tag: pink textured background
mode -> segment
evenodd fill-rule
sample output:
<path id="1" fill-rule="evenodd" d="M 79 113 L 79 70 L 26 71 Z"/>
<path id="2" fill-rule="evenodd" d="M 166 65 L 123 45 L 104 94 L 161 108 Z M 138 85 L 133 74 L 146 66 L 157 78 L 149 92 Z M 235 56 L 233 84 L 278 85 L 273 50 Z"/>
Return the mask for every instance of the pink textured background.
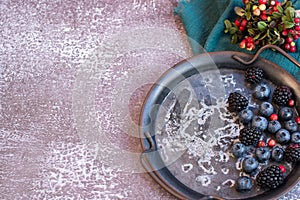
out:
<path id="1" fill-rule="evenodd" d="M 174 198 L 153 181 L 148 174 L 144 173 L 137 159 L 141 149 L 140 142 L 136 134 L 138 115 L 144 98 L 151 84 L 167 69 L 184 58 L 191 56 L 190 50 L 185 38 L 183 27 L 179 20 L 174 18 L 172 10 L 176 4 L 176 0 L 168 1 L 152 0 L 110 1 L 106 0 L 94 1 L 57 0 L 49 1 L 5 1 L 0 1 L 0 159 L 0 199 L 150 199 L 170 199 Z M 282 199 L 300 199 L 300 184 L 296 188 Z M 123 158 L 119 152 L 126 152 Z"/>

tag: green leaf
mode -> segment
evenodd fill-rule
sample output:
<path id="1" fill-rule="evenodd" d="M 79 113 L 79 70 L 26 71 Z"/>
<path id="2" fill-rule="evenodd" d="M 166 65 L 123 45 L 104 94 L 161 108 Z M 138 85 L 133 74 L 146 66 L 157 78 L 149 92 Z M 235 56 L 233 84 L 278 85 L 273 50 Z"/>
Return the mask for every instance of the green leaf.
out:
<path id="1" fill-rule="evenodd" d="M 283 21 L 289 21 L 288 17 L 284 15 L 281 17 L 281 21 L 285 22 Z"/>
<path id="2" fill-rule="evenodd" d="M 293 17 L 294 19 L 295 15 L 295 9 L 292 7 L 287 7 L 284 13 L 292 20 Z"/>
<path id="3" fill-rule="evenodd" d="M 231 34 L 234 34 L 239 30 L 235 27 L 231 27 L 229 30 L 230 35 Z"/>
<path id="4" fill-rule="evenodd" d="M 238 38 L 237 34 L 233 34 L 231 39 L 231 43 L 234 44 L 236 44 L 238 39 Z"/>
<path id="5" fill-rule="evenodd" d="M 250 35 L 252 35 L 250 36 L 255 35 L 255 31 L 252 29 L 248 29 L 249 36 Z"/>
<path id="6" fill-rule="evenodd" d="M 292 2 L 291 1 L 287 1 L 285 4 L 285 9 L 289 7 L 292 7 Z"/>
<path id="7" fill-rule="evenodd" d="M 281 19 L 283 23 L 284 22 L 289 22 L 290 21 L 288 17 L 285 15 L 283 15 Z"/>
<path id="8" fill-rule="evenodd" d="M 283 21 L 285 28 L 288 29 L 293 28 L 295 25 L 295 23 L 287 21 Z"/>
<path id="9" fill-rule="evenodd" d="M 252 10 L 251 9 L 251 4 L 249 3 L 247 4 L 246 5 L 245 10 L 248 11 Z"/>
<path id="10" fill-rule="evenodd" d="M 229 20 L 225 20 L 224 22 L 226 29 L 230 29 L 232 26 L 230 21 Z"/>
<path id="11" fill-rule="evenodd" d="M 292 21 L 295 16 L 295 10 L 293 11 L 288 12 L 288 15 Z"/>
<path id="12" fill-rule="evenodd" d="M 279 32 L 282 32 L 283 30 L 283 26 L 280 24 L 279 23 L 278 27 L 277 27 Z"/>
<path id="13" fill-rule="evenodd" d="M 279 12 L 279 13 L 283 13 L 283 8 L 279 5 L 278 4 L 277 9 Z"/>
<path id="14" fill-rule="evenodd" d="M 257 25 L 258 25 L 258 29 L 261 31 L 263 31 L 267 28 L 267 24 L 265 22 L 261 21 L 259 21 Z"/>
<path id="15" fill-rule="evenodd" d="M 273 12 L 272 15 L 273 18 L 277 19 L 281 18 L 282 14 L 281 14 L 277 12 Z"/>
<path id="16" fill-rule="evenodd" d="M 252 39 L 257 40 L 258 40 L 261 34 L 260 32 L 259 34 L 258 34 Z"/>
<path id="17" fill-rule="evenodd" d="M 245 12 L 245 10 L 240 7 L 235 7 L 234 9 L 236 14 L 239 16 L 242 16 L 240 17 L 244 16 Z"/>
<path id="18" fill-rule="evenodd" d="M 250 20 L 252 16 L 251 12 L 247 12 L 246 11 L 245 16 L 248 21 Z"/>

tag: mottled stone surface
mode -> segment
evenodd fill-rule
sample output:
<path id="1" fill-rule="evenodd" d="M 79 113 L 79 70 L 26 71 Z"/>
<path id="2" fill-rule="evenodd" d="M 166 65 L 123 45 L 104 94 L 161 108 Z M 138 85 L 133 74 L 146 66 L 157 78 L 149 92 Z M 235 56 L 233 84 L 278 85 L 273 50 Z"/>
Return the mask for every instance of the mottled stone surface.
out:
<path id="1" fill-rule="evenodd" d="M 77 1 L 73 0 L 61 1 L 32 1 L 0 1 L 0 158 L 0 199 L 150 199 L 173 199 L 173 197 L 156 184 L 140 165 L 138 157 L 141 151 L 140 141 L 137 134 L 139 114 L 143 100 L 152 83 L 167 69 L 184 58 L 191 56 L 181 23 L 173 15 L 172 10 L 177 1 L 143 0 L 101 1 Z M 296 199 L 300 197 L 300 185 L 282 199 Z"/>

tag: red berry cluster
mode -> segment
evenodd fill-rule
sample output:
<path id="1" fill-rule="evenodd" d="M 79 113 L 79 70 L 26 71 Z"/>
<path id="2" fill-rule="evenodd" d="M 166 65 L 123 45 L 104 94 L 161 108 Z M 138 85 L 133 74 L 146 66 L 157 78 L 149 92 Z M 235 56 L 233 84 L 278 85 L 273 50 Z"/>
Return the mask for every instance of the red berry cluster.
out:
<path id="1" fill-rule="evenodd" d="M 255 49 L 256 45 L 255 45 L 253 37 L 247 37 L 243 39 L 240 43 L 240 48 L 245 48 L 250 51 L 254 49 Z"/>
<path id="2" fill-rule="evenodd" d="M 274 147 L 276 144 L 276 140 L 269 138 L 267 140 L 267 144 L 264 140 L 260 140 L 257 145 L 257 147 Z"/>
<path id="3" fill-rule="evenodd" d="M 297 48 L 296 50 L 295 42 L 300 36 L 300 18 L 296 18 L 295 17 L 294 22 L 296 25 L 295 24 L 294 28 L 286 29 L 283 30 L 281 34 L 284 39 L 285 39 L 284 48 L 286 51 L 293 52 L 293 53 L 296 52 Z"/>
<path id="4" fill-rule="evenodd" d="M 238 18 L 235 20 L 235 24 L 238 28 L 239 26 L 239 30 L 241 31 L 244 31 L 246 28 L 248 21 L 245 19 Z"/>
<path id="5" fill-rule="evenodd" d="M 230 33 L 232 37 L 232 44 L 239 43 L 241 48 L 245 48 L 250 51 L 255 49 L 258 46 L 263 46 L 267 44 L 274 44 L 283 47 L 286 51 L 293 52 L 297 52 L 295 42 L 300 36 L 300 18 L 295 17 L 295 10 L 292 5 L 291 1 L 281 2 L 277 0 L 243 0 L 245 8 L 236 7 L 235 10 L 237 17 L 233 22 L 226 20 L 224 21 L 226 28 L 224 33 Z"/>

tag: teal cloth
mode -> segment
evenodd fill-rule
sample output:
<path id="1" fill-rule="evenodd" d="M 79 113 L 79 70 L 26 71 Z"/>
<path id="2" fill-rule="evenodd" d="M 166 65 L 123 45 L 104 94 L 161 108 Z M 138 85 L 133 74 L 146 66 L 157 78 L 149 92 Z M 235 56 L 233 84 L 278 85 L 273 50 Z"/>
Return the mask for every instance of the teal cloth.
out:
<path id="1" fill-rule="evenodd" d="M 203 50 L 208 52 L 219 51 L 236 51 L 254 54 L 254 51 L 251 52 L 240 48 L 238 44 L 232 45 L 230 35 L 224 33 L 224 20 L 228 19 L 232 21 L 237 17 L 234 11 L 234 7 L 238 6 L 243 7 L 242 0 L 189 0 L 185 1 L 181 0 L 175 9 L 175 13 L 179 15 L 184 25 L 193 53 L 196 55 L 203 52 Z M 300 69 L 295 65 L 279 53 L 271 50 L 265 50 L 260 56 L 268 60 L 269 60 L 282 67 L 292 75 L 300 82 Z M 289 54 L 300 62 L 300 38 L 296 42 L 297 51 Z M 296 10 L 300 9 L 300 0 L 292 0 L 293 4 Z"/>

